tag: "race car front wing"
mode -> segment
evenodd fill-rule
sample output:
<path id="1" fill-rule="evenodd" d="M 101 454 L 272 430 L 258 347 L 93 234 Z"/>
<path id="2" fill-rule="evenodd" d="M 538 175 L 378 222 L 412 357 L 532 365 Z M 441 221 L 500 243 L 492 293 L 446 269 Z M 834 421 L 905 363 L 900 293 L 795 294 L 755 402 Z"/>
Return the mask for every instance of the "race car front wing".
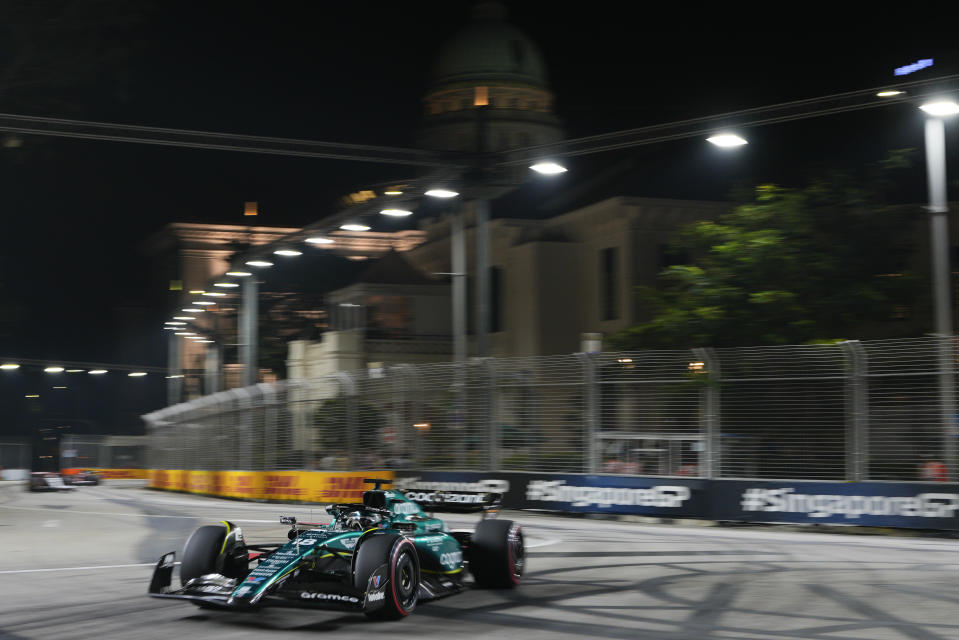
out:
<path id="1" fill-rule="evenodd" d="M 267 607 L 288 607 L 343 610 L 360 612 L 374 610 L 383 606 L 386 586 L 386 565 L 382 566 L 371 575 L 368 591 L 361 591 L 343 583 L 333 582 L 284 582 L 253 598 L 242 597 L 256 589 L 258 583 L 242 581 L 216 574 L 208 574 L 192 579 L 179 590 L 171 587 L 173 569 L 175 565 L 175 552 L 170 552 L 161 557 L 154 569 L 148 592 L 151 597 L 192 601 L 207 607 L 240 610 Z"/>

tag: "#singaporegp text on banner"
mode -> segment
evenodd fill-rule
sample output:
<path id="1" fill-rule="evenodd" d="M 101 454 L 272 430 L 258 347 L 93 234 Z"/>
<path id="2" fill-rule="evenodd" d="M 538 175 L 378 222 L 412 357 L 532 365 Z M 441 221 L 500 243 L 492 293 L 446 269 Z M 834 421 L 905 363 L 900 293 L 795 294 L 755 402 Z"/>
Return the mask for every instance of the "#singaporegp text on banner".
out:
<path id="1" fill-rule="evenodd" d="M 419 472 L 398 475 L 397 487 L 401 489 L 424 491 L 481 491 L 503 493 L 503 508 L 522 509 L 537 509 L 553 511 L 631 514 L 670 517 L 701 517 L 707 509 L 704 487 L 706 481 L 685 479 L 565 474 L 544 474 L 512 472 Z"/>
<path id="2" fill-rule="evenodd" d="M 959 529 L 959 486 L 948 484 L 867 482 L 863 483 L 764 481 L 732 481 L 718 480 L 712 482 L 710 490 L 712 507 L 711 519 L 720 520 L 789 523 L 811 523 L 927 529 Z"/>

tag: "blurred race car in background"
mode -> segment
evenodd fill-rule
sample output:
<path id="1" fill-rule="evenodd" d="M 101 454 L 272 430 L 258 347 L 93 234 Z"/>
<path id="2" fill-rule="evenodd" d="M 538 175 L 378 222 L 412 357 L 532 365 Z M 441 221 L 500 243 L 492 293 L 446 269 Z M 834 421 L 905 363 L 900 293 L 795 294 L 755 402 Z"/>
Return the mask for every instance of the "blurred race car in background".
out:
<path id="1" fill-rule="evenodd" d="M 76 488 L 65 483 L 64 479 L 59 473 L 49 472 L 31 472 L 27 485 L 28 491 L 68 491 Z"/>
<path id="2" fill-rule="evenodd" d="M 499 494 L 433 492 L 415 494 L 415 501 L 399 491 L 381 489 L 389 480 L 367 479 L 375 488 L 364 492 L 362 504 L 334 504 L 326 507 L 333 520 L 329 524 L 297 522 L 292 516 L 282 516 L 279 522 L 290 525 L 287 543 L 247 544 L 239 527 L 228 521 L 195 529 L 185 544 L 179 571 L 180 588 L 170 586 L 176 561 L 175 551 L 163 555 L 157 564 L 148 590 L 150 597 L 184 599 L 206 609 L 243 610 L 272 606 L 334 609 L 361 612 L 375 619 L 398 619 L 411 614 L 418 602 L 456 594 L 467 588 L 466 573 L 472 574 L 474 585 L 487 588 L 512 588 L 519 584 L 525 569 L 525 544 L 520 524 L 495 518 L 501 501 Z M 425 513 L 422 506 L 432 510 L 483 511 L 484 516 L 473 530 L 450 530 L 443 521 Z"/>
<path id="3" fill-rule="evenodd" d="M 65 483 L 69 485 L 98 485 L 101 481 L 101 476 L 94 471 L 89 469 L 80 469 L 68 474 L 64 474 L 63 478 Z"/>

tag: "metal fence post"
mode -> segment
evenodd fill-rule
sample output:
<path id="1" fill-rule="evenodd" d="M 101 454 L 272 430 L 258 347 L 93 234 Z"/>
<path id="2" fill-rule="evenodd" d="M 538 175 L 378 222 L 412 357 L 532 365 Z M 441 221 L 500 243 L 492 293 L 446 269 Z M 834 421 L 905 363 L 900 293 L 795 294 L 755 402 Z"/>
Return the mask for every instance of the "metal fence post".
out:
<path id="1" fill-rule="evenodd" d="M 959 477 L 957 473 L 957 437 L 955 391 L 955 376 L 953 338 L 948 335 L 939 335 L 939 385 L 943 456 L 946 465 L 948 481 L 953 482 Z"/>
<path id="2" fill-rule="evenodd" d="M 274 451 L 274 447 L 270 440 L 275 436 L 277 412 L 277 395 L 275 387 L 276 383 L 260 383 L 259 386 L 264 405 L 263 437 L 261 441 L 261 449 L 257 458 L 260 462 L 258 470 L 262 471 L 271 469 L 268 463 Z"/>
<path id="3" fill-rule="evenodd" d="M 600 466 L 599 462 L 600 444 L 598 440 L 600 428 L 599 422 L 600 410 L 600 395 L 598 391 L 598 381 L 596 355 L 591 353 L 578 353 L 577 355 L 582 365 L 585 405 L 586 440 L 585 457 L 583 467 L 586 472 L 593 474 L 598 473 Z"/>
<path id="4" fill-rule="evenodd" d="M 699 474 L 709 479 L 719 478 L 722 474 L 722 468 L 721 415 L 720 411 L 721 393 L 721 371 L 719 358 L 712 348 L 693 348 L 692 352 L 695 358 L 704 363 L 708 377 L 706 387 L 700 394 L 701 410 L 701 434 L 703 438 L 703 456 L 704 460 L 701 464 L 702 469 Z"/>
<path id="5" fill-rule="evenodd" d="M 868 408 L 868 364 L 866 352 L 858 339 L 839 343 L 848 364 L 848 374 L 846 384 L 846 420 L 847 426 L 845 442 L 846 452 L 846 479 L 850 481 L 862 481 L 868 478 L 869 473 Z"/>
<path id="6" fill-rule="evenodd" d="M 484 370 L 486 376 L 485 387 L 486 391 L 485 398 L 487 422 L 488 471 L 498 470 L 501 466 L 501 453 L 500 430 L 498 426 L 497 403 L 497 377 L 493 358 L 483 358 Z"/>
<path id="7" fill-rule="evenodd" d="M 347 469 L 354 470 L 353 464 L 357 438 L 357 430 L 359 430 L 357 404 L 357 387 L 355 379 L 350 372 L 340 371 L 335 374 L 336 379 L 340 382 L 341 389 L 346 395 L 345 399 L 347 423 Z"/>
<path id="8" fill-rule="evenodd" d="M 391 465 L 394 469 L 402 465 L 396 462 L 409 466 L 411 457 L 414 465 L 418 466 L 419 446 L 419 436 L 416 425 L 421 422 L 419 395 L 416 388 L 417 374 L 416 367 L 411 364 L 398 364 L 389 368 L 396 378 L 393 386 L 395 397 L 394 403 L 399 408 L 395 411 L 397 422 L 394 426 L 400 444 L 398 460 Z"/>

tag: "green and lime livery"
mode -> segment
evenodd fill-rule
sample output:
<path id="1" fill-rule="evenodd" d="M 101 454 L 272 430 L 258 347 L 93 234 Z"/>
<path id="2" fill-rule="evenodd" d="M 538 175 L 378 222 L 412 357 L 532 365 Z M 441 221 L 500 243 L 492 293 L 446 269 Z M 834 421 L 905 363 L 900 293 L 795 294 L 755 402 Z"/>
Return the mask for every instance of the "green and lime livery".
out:
<path id="1" fill-rule="evenodd" d="M 176 557 L 174 551 L 164 555 L 157 564 L 148 592 L 152 597 L 184 599 L 204 608 L 248 609 L 266 606 L 283 606 L 356 610 L 378 618 L 400 618 L 412 612 L 418 602 L 455 594 L 466 588 L 466 573 L 471 574 L 476 585 L 487 587 L 512 587 L 518 584 L 525 567 L 525 550 L 521 526 L 510 521 L 493 519 L 500 501 L 496 494 L 437 493 L 412 494 L 415 500 L 399 491 L 381 489 L 386 480 L 369 480 L 376 488 L 364 492 L 362 504 L 339 504 L 326 507 L 333 520 L 326 524 L 297 522 L 293 517 L 281 517 L 281 523 L 291 525 L 286 543 L 248 545 L 240 528 L 228 521 L 196 529 L 186 543 L 180 564 L 180 589 L 171 586 Z M 485 515 L 474 531 L 450 531 L 444 521 L 424 512 L 423 505 L 430 510 L 483 511 Z"/>

